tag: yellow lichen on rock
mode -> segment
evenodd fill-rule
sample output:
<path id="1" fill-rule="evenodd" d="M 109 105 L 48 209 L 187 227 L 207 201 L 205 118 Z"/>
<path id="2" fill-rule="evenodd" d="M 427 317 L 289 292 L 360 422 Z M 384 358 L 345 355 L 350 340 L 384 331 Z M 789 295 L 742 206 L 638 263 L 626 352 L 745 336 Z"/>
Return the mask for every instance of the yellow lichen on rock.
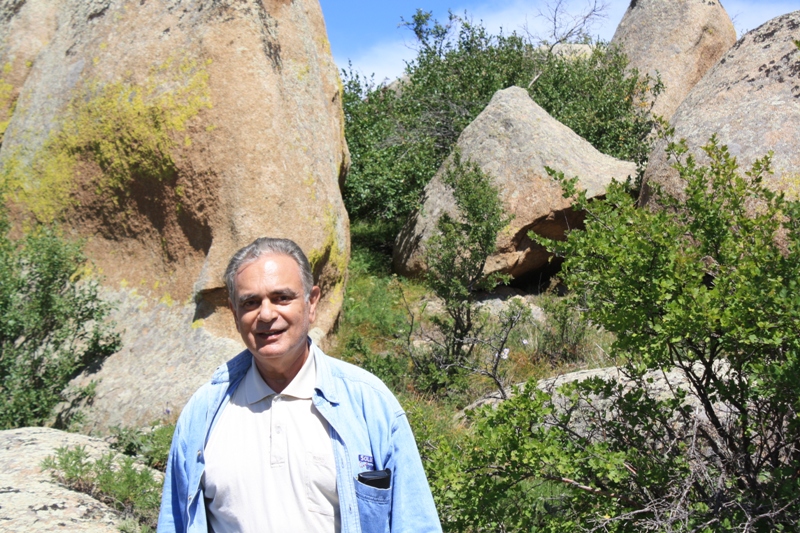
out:
<path id="1" fill-rule="evenodd" d="M 317 276 L 321 278 L 318 283 L 330 286 L 327 297 L 329 304 L 335 306 L 340 304 L 343 298 L 346 275 L 349 258 L 346 250 L 340 248 L 336 234 L 336 222 L 333 213 L 329 213 L 326 218 L 325 233 L 326 237 L 323 245 L 309 252 L 308 258 L 312 271 Z M 325 267 L 320 268 L 321 264 Z"/>
<path id="2" fill-rule="evenodd" d="M 1 143 L 6 130 L 13 114 L 16 102 L 13 96 L 14 86 L 6 80 L 11 71 L 12 67 L 11 63 L 6 63 L 3 67 L 0 76 L 0 143 Z"/>
<path id="3" fill-rule="evenodd" d="M 41 222 L 49 222 L 57 218 L 70 204 L 70 194 L 73 189 L 79 162 L 94 163 L 103 175 L 94 182 L 100 195 L 109 189 L 124 190 L 132 179 L 152 181 L 154 185 L 168 181 L 176 172 L 172 149 L 180 142 L 185 143 L 188 136 L 175 134 L 185 131 L 187 123 L 203 109 L 211 106 L 206 67 L 192 60 L 180 61 L 173 59 L 153 68 L 145 83 L 137 84 L 126 81 L 104 83 L 98 80 L 86 80 L 67 106 L 60 125 L 33 156 L 26 157 L 18 151 L 3 160 L 3 180 L 16 201 Z"/>

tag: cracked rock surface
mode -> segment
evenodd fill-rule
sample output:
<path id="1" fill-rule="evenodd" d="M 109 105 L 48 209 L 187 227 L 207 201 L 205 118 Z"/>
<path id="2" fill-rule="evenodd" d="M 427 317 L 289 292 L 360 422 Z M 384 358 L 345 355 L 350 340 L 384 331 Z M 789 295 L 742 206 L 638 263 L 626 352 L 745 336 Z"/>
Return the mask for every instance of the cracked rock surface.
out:
<path id="1" fill-rule="evenodd" d="M 109 451 L 109 445 L 101 440 L 83 435 L 68 433 L 48 428 L 22 428 L 11 430 L 0 431 L 0 531 L 33 533 L 58 531 L 99 533 L 118 531 L 117 526 L 122 520 L 116 511 L 87 495 L 70 490 L 53 481 L 49 473 L 41 471 L 40 464 L 44 458 L 55 453 L 56 448 L 83 445 L 92 456 L 98 456 Z"/>

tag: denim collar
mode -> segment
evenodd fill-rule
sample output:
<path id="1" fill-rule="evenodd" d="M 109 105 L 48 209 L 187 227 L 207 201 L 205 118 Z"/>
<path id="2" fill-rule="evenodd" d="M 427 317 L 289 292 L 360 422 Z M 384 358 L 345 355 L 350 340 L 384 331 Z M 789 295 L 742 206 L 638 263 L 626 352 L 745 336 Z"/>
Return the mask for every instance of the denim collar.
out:
<path id="1" fill-rule="evenodd" d="M 324 399 L 333 404 L 339 403 L 338 396 L 331 368 L 327 361 L 327 357 L 313 341 L 309 336 L 308 340 L 309 349 L 313 351 L 316 364 L 316 390 Z M 211 384 L 234 383 L 238 384 L 247 372 L 252 363 L 252 354 L 246 349 L 231 360 L 217 368 L 211 380 Z"/>

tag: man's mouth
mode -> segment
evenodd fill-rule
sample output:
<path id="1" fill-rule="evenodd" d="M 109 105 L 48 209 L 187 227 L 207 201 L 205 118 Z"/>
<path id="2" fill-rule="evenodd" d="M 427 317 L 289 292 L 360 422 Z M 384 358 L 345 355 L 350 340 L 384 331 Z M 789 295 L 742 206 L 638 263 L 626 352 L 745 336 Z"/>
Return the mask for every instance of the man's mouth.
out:
<path id="1" fill-rule="evenodd" d="M 256 335 L 260 338 L 264 340 L 271 340 L 276 338 L 286 330 L 284 329 L 273 329 L 261 332 L 257 332 Z"/>

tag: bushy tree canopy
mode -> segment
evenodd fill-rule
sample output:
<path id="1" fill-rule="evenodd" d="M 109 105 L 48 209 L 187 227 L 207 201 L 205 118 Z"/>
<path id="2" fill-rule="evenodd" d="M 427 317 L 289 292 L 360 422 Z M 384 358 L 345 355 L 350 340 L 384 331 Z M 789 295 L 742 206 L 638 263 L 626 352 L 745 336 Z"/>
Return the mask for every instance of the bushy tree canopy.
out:
<path id="1" fill-rule="evenodd" d="M 418 40 L 418 56 L 408 64 L 404 78 L 390 86 L 377 85 L 350 69 L 343 71 L 346 135 L 353 162 L 345 186 L 345 202 L 350 215 L 362 219 L 403 219 L 417 204 L 419 194 L 449 154 L 463 129 L 484 109 L 496 91 L 513 86 L 527 87 L 532 98 L 553 116 L 571 128 L 601 151 L 622 159 L 643 162 L 647 154 L 646 138 L 653 126 L 648 103 L 661 88 L 658 83 L 627 68 L 628 63 L 621 51 L 598 42 L 588 56 L 553 54 L 550 48 L 513 34 L 492 35 L 479 23 L 451 14 L 446 25 L 432 19 L 429 13 L 418 11 L 407 24 Z"/>
<path id="2" fill-rule="evenodd" d="M 625 185 L 612 184 L 605 200 L 589 202 L 579 192 L 577 202 L 587 213 L 585 231 L 572 231 L 565 243 L 547 242 L 552 249 L 566 258 L 562 275 L 569 288 L 584 299 L 589 319 L 617 335 L 612 350 L 620 365 L 621 379 L 592 379 L 567 386 L 555 395 L 532 387 L 495 409 L 476 414 L 475 440 L 462 450 L 442 450 L 441 463 L 449 465 L 449 474 L 435 478 L 440 505 L 452 530 L 502 530 L 658 532 L 697 531 L 796 531 L 800 520 L 800 340 L 800 204 L 764 187 L 763 178 L 769 168 L 768 156 L 742 175 L 735 159 L 713 138 L 704 149 L 708 164 L 701 164 L 679 143 L 668 148 L 686 188 L 679 198 L 658 190 L 659 207 L 639 208 Z M 575 182 L 564 180 L 569 195 Z M 657 379 L 670 385 L 655 387 Z"/>
<path id="3" fill-rule="evenodd" d="M 70 380 L 89 364 L 113 353 L 118 345 L 118 337 L 110 333 L 104 321 L 109 306 L 100 300 L 97 283 L 87 276 L 86 263 L 80 244 L 64 240 L 54 228 L 34 229 L 19 241 L 9 238 L 10 226 L 4 211 L 0 209 L 0 429 L 40 425 L 51 419 L 53 409 L 58 402 L 67 399 L 64 392 Z M 81 391 L 75 391 L 72 401 L 81 396 Z"/>

